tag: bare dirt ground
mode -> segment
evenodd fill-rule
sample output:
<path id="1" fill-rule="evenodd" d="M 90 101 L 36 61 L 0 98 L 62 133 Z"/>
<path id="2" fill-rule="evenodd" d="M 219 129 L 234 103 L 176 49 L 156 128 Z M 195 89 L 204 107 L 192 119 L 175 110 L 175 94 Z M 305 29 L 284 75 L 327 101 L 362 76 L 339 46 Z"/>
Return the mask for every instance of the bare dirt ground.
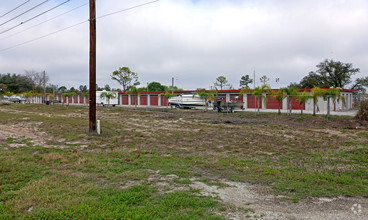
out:
<path id="1" fill-rule="evenodd" d="M 283 199 L 283 197 L 264 194 L 260 194 L 256 191 L 264 190 L 263 186 L 250 185 L 243 183 L 224 181 L 222 182 L 228 185 L 228 187 L 220 188 L 213 186 L 209 186 L 201 182 L 195 182 L 190 186 L 196 189 L 200 189 L 204 195 L 216 195 L 223 201 L 233 206 L 251 210 L 253 211 L 245 215 L 252 218 L 273 219 L 355 219 L 367 219 L 368 213 L 367 211 L 368 203 L 367 199 L 361 198 L 349 198 L 345 197 L 331 198 L 316 198 L 309 200 L 303 200 L 296 203 L 292 203 Z M 231 213 L 226 214 L 229 219 L 244 219 L 244 213 Z"/>
<path id="2" fill-rule="evenodd" d="M 191 189 L 199 189 L 202 195 L 212 196 L 232 207 L 241 208 L 249 211 L 245 213 L 244 212 L 236 211 L 224 214 L 227 219 L 316 219 L 368 219 L 368 199 L 356 197 L 319 198 L 303 199 L 296 203 L 286 199 L 282 196 L 270 195 L 268 187 L 261 185 L 228 181 L 224 179 L 217 179 L 223 186 L 212 186 L 204 183 L 195 178 L 191 178 L 192 183 L 183 187 Z M 319 118 L 312 121 L 304 120 L 299 120 L 299 115 L 294 115 L 290 117 L 277 117 L 267 116 L 248 118 L 235 117 L 230 114 L 210 114 L 180 110 L 174 114 L 172 113 L 154 113 L 154 117 L 183 120 L 198 120 L 205 121 L 212 124 L 251 124 L 257 126 L 262 126 L 269 124 L 275 124 L 293 126 L 300 126 L 314 128 L 316 126 L 325 132 L 336 136 L 336 131 L 328 130 L 331 128 L 345 128 L 366 130 L 367 123 L 357 121 L 353 119 L 345 120 L 347 119 L 334 118 L 327 121 L 323 118 Z M 46 134 L 37 132 L 37 123 L 30 122 L 24 117 L 24 123 L 0 125 L 0 142 L 4 142 L 7 138 L 11 137 L 16 139 L 25 138 L 31 139 L 34 144 L 44 146 L 50 139 Z M 153 182 L 159 187 L 163 187 L 167 186 L 176 189 L 172 180 L 178 177 L 174 175 L 162 175 L 158 171 L 150 176 L 149 181 Z M 22 147 L 16 143 L 9 146 L 12 147 Z M 139 124 L 139 121 L 132 121 L 130 122 Z M 113 113 L 110 117 L 114 117 Z"/>
<path id="3" fill-rule="evenodd" d="M 333 198 L 315 198 L 306 200 L 302 200 L 295 204 L 283 196 L 276 196 L 268 193 L 269 189 L 262 185 L 234 182 L 222 179 L 217 180 L 222 186 L 207 185 L 195 178 L 191 179 L 192 183 L 186 187 L 180 186 L 175 186 L 173 180 L 179 177 L 175 175 L 161 175 L 158 171 L 149 177 L 149 181 L 155 184 L 159 188 L 171 187 L 172 191 L 176 190 L 199 189 L 204 196 L 211 196 L 218 199 L 230 207 L 240 208 L 246 212 L 235 209 L 227 213 L 221 213 L 228 219 L 306 219 L 316 220 L 325 219 L 335 220 L 338 219 L 344 220 L 357 219 L 367 220 L 368 216 L 368 199 L 364 198 L 341 197 Z"/>

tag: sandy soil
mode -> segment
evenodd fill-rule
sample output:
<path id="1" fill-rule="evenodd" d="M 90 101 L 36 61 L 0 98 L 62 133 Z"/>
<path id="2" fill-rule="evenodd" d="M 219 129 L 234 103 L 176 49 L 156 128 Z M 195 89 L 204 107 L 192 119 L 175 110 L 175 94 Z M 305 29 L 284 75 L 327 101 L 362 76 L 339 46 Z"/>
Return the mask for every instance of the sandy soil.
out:
<path id="1" fill-rule="evenodd" d="M 205 195 L 216 195 L 225 203 L 241 208 L 254 210 L 251 212 L 247 213 L 248 217 L 267 219 L 317 219 L 368 219 L 368 200 L 363 198 L 349 198 L 345 197 L 333 198 L 316 198 L 309 200 L 302 200 L 297 203 L 294 203 L 281 197 L 270 195 L 262 195 L 257 192 L 260 186 L 250 185 L 243 183 L 224 181 L 222 182 L 230 186 L 221 188 L 214 186 L 208 186 L 201 182 L 194 181 L 191 187 L 198 189 Z M 230 219 L 244 219 L 244 214 L 240 212 L 236 213 L 228 213 L 227 217 Z"/>
<path id="2" fill-rule="evenodd" d="M 233 182 L 226 180 L 215 180 L 222 186 L 208 185 L 195 178 L 191 179 L 192 183 L 186 186 L 181 185 L 179 186 L 172 181 L 179 177 L 175 175 L 160 175 L 160 171 L 157 171 L 149 177 L 148 181 L 152 182 L 160 190 L 164 191 L 164 189 L 170 188 L 169 192 L 180 190 L 199 189 L 202 195 L 207 196 L 211 196 L 218 199 L 228 206 L 237 208 L 228 213 L 220 213 L 228 219 L 309 219 L 314 220 L 329 219 L 333 220 L 340 219 L 361 219 L 368 220 L 368 199 L 364 198 L 350 198 L 346 197 L 330 198 L 316 198 L 304 200 L 294 203 L 282 196 L 275 196 L 267 193 L 267 187 L 259 185 L 254 185 L 246 183 Z"/>

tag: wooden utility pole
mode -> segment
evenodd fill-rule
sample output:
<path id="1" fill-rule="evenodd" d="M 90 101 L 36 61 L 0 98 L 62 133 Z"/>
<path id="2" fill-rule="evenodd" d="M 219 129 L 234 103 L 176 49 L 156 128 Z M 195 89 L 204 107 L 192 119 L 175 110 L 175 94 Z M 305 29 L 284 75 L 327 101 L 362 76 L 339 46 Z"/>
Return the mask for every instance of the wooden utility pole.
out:
<path id="1" fill-rule="evenodd" d="M 96 19 L 95 0 L 89 0 L 90 8 L 90 20 L 89 18 L 90 24 L 90 62 L 89 67 L 90 71 L 89 96 L 89 133 L 92 134 L 96 134 Z"/>
<path id="2" fill-rule="evenodd" d="M 46 104 L 46 77 L 45 73 L 46 74 L 44 69 L 43 74 L 43 83 L 44 91 L 44 95 L 43 99 L 44 97 L 44 102 L 42 102 Z"/>

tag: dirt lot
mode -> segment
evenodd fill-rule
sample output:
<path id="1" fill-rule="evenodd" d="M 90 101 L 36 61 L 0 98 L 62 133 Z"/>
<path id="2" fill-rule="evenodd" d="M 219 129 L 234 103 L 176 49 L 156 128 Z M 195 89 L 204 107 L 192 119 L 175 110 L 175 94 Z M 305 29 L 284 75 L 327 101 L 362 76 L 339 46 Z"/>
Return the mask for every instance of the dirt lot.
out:
<path id="1" fill-rule="evenodd" d="M 3 158 L 11 158 L 10 153 L 14 154 L 25 148 L 31 148 L 31 154 L 21 154 L 24 161 L 35 160 L 34 164 L 42 163 L 42 170 L 86 178 L 93 183 L 103 187 L 110 186 L 122 190 L 137 184 L 149 185 L 157 189 L 159 195 L 179 191 L 198 190 L 200 195 L 212 197 L 224 207 L 208 211 L 230 219 L 368 219 L 368 213 L 368 124 L 348 117 L 334 117 L 327 119 L 323 117 L 297 114 L 290 115 L 260 114 L 238 112 L 233 114 L 210 112 L 202 112 L 198 110 L 171 110 L 166 113 L 154 108 L 149 111 L 112 108 L 98 108 L 98 118 L 102 123 L 102 136 L 87 136 L 87 107 L 62 106 L 12 105 L 0 107 L 0 146 Z M 20 213 L 29 208 L 48 209 L 41 198 L 34 204 L 22 204 L 20 200 L 28 198 L 21 189 L 35 180 L 25 180 L 24 186 L 10 191 L 16 195 L 14 200 L 4 195 L 2 201 L 6 207 L 16 204 Z M 44 154 L 39 147 L 56 150 Z M 129 170 L 117 171 L 122 165 L 129 166 Z M 100 171 L 89 167 L 107 166 Z M 70 152 L 77 152 L 78 156 L 71 158 Z M 5 194 L 9 191 L 1 190 L 0 194 Z M 39 160 L 33 159 L 43 154 Z"/>

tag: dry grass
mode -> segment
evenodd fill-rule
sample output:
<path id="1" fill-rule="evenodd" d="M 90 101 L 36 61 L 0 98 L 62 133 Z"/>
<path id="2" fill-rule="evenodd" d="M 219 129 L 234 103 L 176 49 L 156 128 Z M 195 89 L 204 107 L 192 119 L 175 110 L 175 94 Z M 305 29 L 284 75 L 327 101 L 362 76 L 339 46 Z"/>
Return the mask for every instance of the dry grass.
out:
<path id="1" fill-rule="evenodd" d="M 360 105 L 358 113 L 356 117 L 358 119 L 364 121 L 368 121 L 368 102 L 366 101 L 364 101 L 360 103 Z"/>
<path id="2" fill-rule="evenodd" d="M 47 154 L 42 156 L 42 161 L 45 163 L 66 163 L 67 161 L 63 156 L 57 153 L 49 153 Z"/>
<path id="3" fill-rule="evenodd" d="M 80 107 L 22 105 L 1 106 L 0 126 L 9 128 L 12 132 L 12 140 L 0 142 L 0 170 L 5 171 L 1 180 L 0 195 L 5 204 L 23 212 L 33 205 L 43 210 L 56 210 L 71 206 L 78 207 L 87 201 L 93 202 L 98 198 L 105 198 L 104 190 L 111 189 L 115 194 L 137 184 L 147 186 L 142 192 L 149 192 L 146 196 L 165 195 L 166 191 L 156 194 L 149 191 L 155 184 L 151 174 L 159 172 L 160 176 L 175 175 L 177 180 L 156 188 L 160 190 L 167 190 L 188 185 L 192 178 L 200 178 L 213 185 L 220 179 L 254 183 L 268 192 L 285 195 L 292 198 L 303 198 L 325 196 L 368 196 L 368 166 L 368 141 L 367 128 L 358 121 L 350 118 L 335 117 L 329 118 L 294 115 L 290 116 L 271 114 L 262 114 L 258 116 L 248 113 L 225 114 L 210 112 L 176 110 L 168 113 L 153 111 L 135 111 L 117 108 L 98 108 L 98 118 L 102 120 L 102 134 L 98 136 L 88 136 L 87 108 Z M 8 148 L 12 144 L 19 144 L 19 149 Z M 43 184 L 46 191 L 40 192 Z M 350 129 L 356 128 L 358 123 L 361 129 Z"/>

